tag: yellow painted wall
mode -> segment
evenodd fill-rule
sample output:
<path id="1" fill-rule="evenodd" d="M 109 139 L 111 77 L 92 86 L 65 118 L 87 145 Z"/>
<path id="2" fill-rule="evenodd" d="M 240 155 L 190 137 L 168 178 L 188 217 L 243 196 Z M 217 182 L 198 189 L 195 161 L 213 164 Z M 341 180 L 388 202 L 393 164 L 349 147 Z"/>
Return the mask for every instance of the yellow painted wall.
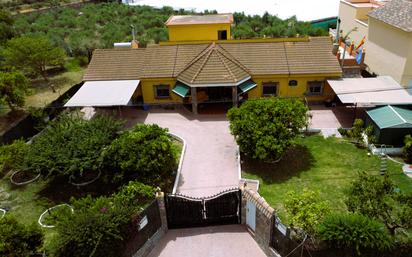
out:
<path id="1" fill-rule="evenodd" d="M 157 78 L 155 79 L 142 79 L 140 85 L 142 90 L 143 98 L 144 103 L 151 104 L 155 104 L 176 103 L 181 103 L 183 102 L 183 98 L 179 96 L 172 92 L 172 90 L 174 87 L 176 83 L 176 79 L 168 78 Z M 170 89 L 170 98 L 156 98 L 155 93 L 155 85 L 161 85 L 159 84 L 165 85 L 169 85 Z"/>
<path id="2" fill-rule="evenodd" d="M 197 24 L 195 25 L 176 25 L 168 26 L 169 36 L 169 41 L 192 41 L 204 40 L 208 41 L 210 40 L 215 41 L 213 40 L 218 40 L 218 30 L 227 30 L 227 38 L 230 39 L 231 37 L 231 24 Z"/>
<path id="3" fill-rule="evenodd" d="M 406 87 L 408 78 L 412 78 L 412 54 L 410 54 L 412 45 L 412 33 L 409 33 L 372 18 L 369 18 L 369 42 L 366 51 L 365 63 L 366 63 L 371 71 L 379 75 L 388 75 L 394 78 L 399 83 L 400 83 Z"/>
<path id="4" fill-rule="evenodd" d="M 323 101 L 327 99 L 332 99 L 334 96 L 333 90 L 327 85 L 326 80 L 328 79 L 341 77 L 339 74 L 332 74 L 325 76 L 326 75 L 312 74 L 314 75 L 294 76 L 256 76 L 251 78 L 257 83 L 257 87 L 248 92 L 249 98 L 258 98 L 262 97 L 263 89 L 263 83 L 270 82 L 278 82 L 279 84 L 278 91 L 277 95 L 281 97 L 302 97 L 306 96 L 309 101 Z M 325 81 L 323 89 L 322 95 L 316 96 L 307 96 L 308 84 L 309 81 Z M 298 86 L 289 86 L 289 80 L 298 80 Z"/>
<path id="5" fill-rule="evenodd" d="M 252 77 L 253 81 L 257 83 L 258 86 L 248 92 L 248 97 L 251 99 L 264 97 L 262 96 L 263 88 L 263 83 L 270 82 L 275 82 L 279 83 L 278 92 L 277 96 L 284 97 L 306 97 L 308 101 L 323 101 L 329 99 L 333 99 L 334 95 L 333 90 L 327 85 L 326 80 L 328 79 L 341 77 L 339 74 L 328 74 L 326 75 L 315 74 L 311 75 L 299 75 L 293 76 L 281 75 L 275 76 L 271 75 L 265 76 L 258 76 Z M 176 83 L 176 79 L 166 78 L 159 78 L 157 79 L 145 79 L 141 81 L 141 86 L 144 103 L 151 104 L 181 103 L 183 103 L 183 98 L 171 92 L 170 98 L 165 98 L 155 99 L 155 85 L 164 84 L 168 84 L 171 91 Z M 322 94 L 318 96 L 308 96 L 307 93 L 308 88 L 307 86 L 309 81 L 325 81 Z M 298 86 L 288 86 L 289 80 L 298 80 Z"/>

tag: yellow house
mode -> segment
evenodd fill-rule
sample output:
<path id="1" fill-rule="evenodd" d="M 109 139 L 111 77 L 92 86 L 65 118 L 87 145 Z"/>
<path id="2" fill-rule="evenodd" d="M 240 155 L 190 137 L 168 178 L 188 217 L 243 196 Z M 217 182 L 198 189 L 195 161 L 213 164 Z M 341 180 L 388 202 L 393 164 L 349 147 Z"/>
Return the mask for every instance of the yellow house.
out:
<path id="1" fill-rule="evenodd" d="M 308 101 L 319 102 L 331 99 L 335 96 L 325 80 L 342 77 L 342 71 L 337 59 L 332 53 L 332 43 L 329 37 L 296 38 L 288 39 L 230 40 L 208 40 L 200 34 L 192 37 L 175 37 L 176 40 L 190 40 L 188 41 L 172 41 L 137 49 L 98 49 L 94 51 L 93 57 L 83 78 L 85 83 L 76 95 L 90 84 L 114 85 L 114 81 L 126 81 L 123 89 L 119 86 L 107 89 L 110 99 L 94 99 L 102 106 L 109 106 L 119 102 L 111 98 L 117 97 L 125 97 L 124 92 L 134 89 L 133 95 L 128 96 L 134 101 L 146 105 L 185 104 L 196 113 L 200 104 L 209 106 L 215 103 L 230 103 L 236 106 L 239 101 L 270 96 L 291 97 L 305 97 Z M 103 89 L 101 93 L 96 93 L 93 98 L 104 96 Z M 211 35 L 218 31 L 211 26 Z M 194 28 L 189 25 L 189 30 Z M 79 104 L 74 106 L 85 106 Z"/>
<path id="2" fill-rule="evenodd" d="M 339 15 L 341 22 L 340 27 L 344 35 L 356 26 L 357 30 L 350 33 L 350 40 L 354 41 L 356 46 L 365 36 L 366 40 L 364 47 L 367 53 L 365 59 L 366 68 L 370 73 L 374 73 L 378 75 L 388 75 L 392 77 L 401 85 L 406 86 L 412 77 L 412 2 L 408 0 L 376 1 L 369 0 L 341 0 L 340 4 Z"/>
<path id="3" fill-rule="evenodd" d="M 167 26 L 169 34 L 169 41 L 175 42 L 176 41 L 192 41 L 207 40 L 211 41 L 220 40 L 226 40 L 231 38 L 231 26 L 233 22 L 233 14 L 215 14 L 213 15 L 186 15 L 172 16 L 166 21 L 165 25 Z"/>

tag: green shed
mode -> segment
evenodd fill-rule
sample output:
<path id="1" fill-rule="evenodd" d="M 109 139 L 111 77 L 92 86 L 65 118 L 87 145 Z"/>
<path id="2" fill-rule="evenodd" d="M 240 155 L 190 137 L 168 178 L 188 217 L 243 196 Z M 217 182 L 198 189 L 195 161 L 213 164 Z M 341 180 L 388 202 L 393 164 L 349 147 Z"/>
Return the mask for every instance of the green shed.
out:
<path id="1" fill-rule="evenodd" d="M 397 147 L 403 146 L 403 141 L 405 136 L 409 134 L 412 135 L 412 111 L 407 109 L 389 105 L 381 107 L 367 111 L 367 114 L 365 124 L 367 126 L 372 125 L 374 128 L 374 133 L 378 144 L 382 144 L 391 145 Z"/>
<path id="2" fill-rule="evenodd" d="M 331 17 L 315 20 L 314 20 L 310 22 L 312 26 L 312 27 L 317 28 L 321 28 L 325 30 L 329 30 L 330 28 L 335 29 L 336 29 L 338 17 L 334 16 L 336 17 Z"/>

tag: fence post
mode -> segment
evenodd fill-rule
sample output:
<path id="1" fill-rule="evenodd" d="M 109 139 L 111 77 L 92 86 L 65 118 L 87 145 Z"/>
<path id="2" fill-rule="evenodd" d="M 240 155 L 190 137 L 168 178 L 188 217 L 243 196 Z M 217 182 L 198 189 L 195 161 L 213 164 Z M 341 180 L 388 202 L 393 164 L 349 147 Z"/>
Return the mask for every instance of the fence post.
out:
<path id="1" fill-rule="evenodd" d="M 165 196 L 163 192 L 159 191 L 157 192 L 156 193 L 156 197 L 159 208 L 160 216 L 162 225 L 160 229 L 164 231 L 165 234 L 168 231 L 167 216 L 165 202 Z"/>

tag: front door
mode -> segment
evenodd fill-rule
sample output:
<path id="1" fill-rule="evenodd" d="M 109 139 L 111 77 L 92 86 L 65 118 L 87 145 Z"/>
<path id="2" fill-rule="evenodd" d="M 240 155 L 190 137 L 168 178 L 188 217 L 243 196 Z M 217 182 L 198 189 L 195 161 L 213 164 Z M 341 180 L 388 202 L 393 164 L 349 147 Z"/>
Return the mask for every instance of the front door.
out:
<path id="1" fill-rule="evenodd" d="M 255 203 L 252 202 L 248 200 L 246 206 L 246 223 L 249 228 L 254 232 L 256 228 L 256 207 Z"/>

